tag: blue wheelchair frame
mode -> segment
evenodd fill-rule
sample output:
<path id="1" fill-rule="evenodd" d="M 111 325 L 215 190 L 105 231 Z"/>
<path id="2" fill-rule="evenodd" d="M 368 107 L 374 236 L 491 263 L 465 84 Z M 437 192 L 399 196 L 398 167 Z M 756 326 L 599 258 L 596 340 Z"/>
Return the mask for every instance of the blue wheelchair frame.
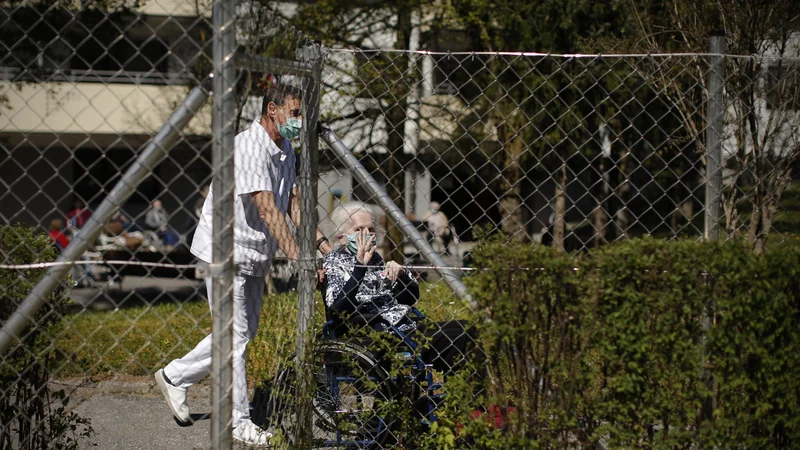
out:
<path id="1" fill-rule="evenodd" d="M 430 369 L 431 365 L 426 364 L 419 355 L 416 355 L 410 365 L 413 369 L 412 374 L 404 377 L 413 385 L 420 386 L 425 385 L 425 397 L 427 401 L 427 410 L 423 419 L 423 425 L 429 425 L 438 419 L 435 413 L 437 401 L 442 398 L 442 394 L 433 394 L 442 387 L 441 383 L 434 383 L 433 374 Z M 340 391 L 339 387 L 340 383 L 349 383 L 357 381 L 355 377 L 337 375 L 330 369 L 326 368 L 326 376 L 330 390 L 329 394 L 334 398 L 339 398 Z M 418 344 L 393 324 L 388 330 L 397 336 L 407 346 L 410 351 L 396 353 L 395 355 L 402 355 L 407 362 L 411 356 L 418 348 Z M 369 440 L 344 441 L 341 430 L 336 429 L 336 441 L 327 441 L 322 445 L 339 445 L 352 446 L 357 448 L 369 446 L 377 442 Z M 322 338 L 328 340 L 336 340 L 336 333 L 332 328 L 336 322 L 328 319 L 322 327 Z M 417 308 L 412 307 L 411 313 L 417 322 L 426 318 Z M 379 418 L 378 434 L 386 430 L 386 424 L 383 418 Z M 397 376 L 393 376 L 389 380 L 397 385 L 399 380 Z M 414 396 L 413 389 L 411 395 Z"/>

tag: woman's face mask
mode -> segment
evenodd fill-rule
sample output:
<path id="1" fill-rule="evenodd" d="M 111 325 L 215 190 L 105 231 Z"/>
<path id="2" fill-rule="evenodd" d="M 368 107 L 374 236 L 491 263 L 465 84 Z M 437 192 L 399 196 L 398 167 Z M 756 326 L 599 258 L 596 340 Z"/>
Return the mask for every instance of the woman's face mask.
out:
<path id="1" fill-rule="evenodd" d="M 346 247 L 353 255 L 357 255 L 357 246 L 356 239 L 359 234 L 358 232 L 350 234 L 346 234 L 345 237 L 347 239 L 347 243 Z M 373 244 L 377 244 L 377 238 L 375 234 L 370 234 L 369 236 L 372 240 Z"/>

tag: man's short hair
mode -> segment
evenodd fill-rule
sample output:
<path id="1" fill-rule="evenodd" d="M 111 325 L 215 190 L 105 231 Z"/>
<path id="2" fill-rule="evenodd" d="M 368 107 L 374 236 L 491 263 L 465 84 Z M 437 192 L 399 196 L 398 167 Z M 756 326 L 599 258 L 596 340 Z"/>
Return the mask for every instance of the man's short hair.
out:
<path id="1" fill-rule="evenodd" d="M 261 115 L 266 115 L 269 103 L 274 103 L 279 106 L 283 105 L 287 98 L 291 98 L 302 99 L 302 93 L 300 89 L 294 86 L 283 84 L 274 84 L 267 89 L 263 98 Z"/>

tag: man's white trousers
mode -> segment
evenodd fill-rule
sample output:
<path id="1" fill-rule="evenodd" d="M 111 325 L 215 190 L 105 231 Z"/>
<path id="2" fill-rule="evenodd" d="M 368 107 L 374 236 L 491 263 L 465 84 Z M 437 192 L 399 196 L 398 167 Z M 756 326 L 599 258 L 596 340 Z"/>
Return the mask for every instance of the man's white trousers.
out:
<path id="1" fill-rule="evenodd" d="M 264 277 L 236 275 L 233 284 L 233 323 L 234 327 L 233 338 L 233 416 L 232 424 L 235 428 L 241 420 L 250 418 L 248 405 L 245 360 L 247 343 L 255 337 L 257 331 L 264 290 Z M 176 386 L 186 388 L 200 381 L 210 374 L 212 365 L 212 336 L 210 334 L 197 344 L 195 348 L 183 357 L 172 361 L 165 367 L 164 372 L 169 380 Z M 212 301 L 211 277 L 205 277 L 208 294 L 209 306 Z"/>

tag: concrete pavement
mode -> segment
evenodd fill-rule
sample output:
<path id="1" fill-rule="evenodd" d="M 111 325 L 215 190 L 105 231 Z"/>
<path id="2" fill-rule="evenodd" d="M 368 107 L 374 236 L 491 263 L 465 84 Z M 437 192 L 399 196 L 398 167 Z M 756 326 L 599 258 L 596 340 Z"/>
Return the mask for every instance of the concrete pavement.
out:
<path id="1" fill-rule="evenodd" d="M 83 383 L 76 387 L 70 381 L 50 383 L 51 390 L 63 389 L 70 394 L 70 409 L 82 417 L 91 420 L 91 425 L 95 432 L 91 440 L 81 442 L 81 449 L 136 450 L 186 449 L 190 450 L 210 448 L 210 391 L 208 386 L 204 384 L 193 386 L 189 392 L 189 402 L 195 424 L 181 427 L 173 418 L 152 377 L 142 377 L 119 381 L 108 381 L 90 384 Z"/>
<path id="2" fill-rule="evenodd" d="M 74 410 L 80 416 L 91 419 L 91 424 L 96 434 L 87 442 L 82 442 L 81 449 L 138 450 L 171 450 L 178 449 L 197 450 L 210 448 L 210 424 L 209 417 L 210 407 L 209 402 L 199 403 L 195 402 L 191 405 L 196 422 L 190 426 L 180 426 L 173 420 L 163 399 L 159 398 L 125 395 L 100 395 L 82 400 Z"/>
<path id="3" fill-rule="evenodd" d="M 186 426 L 180 425 L 173 419 L 159 389 L 150 376 L 120 381 L 110 381 L 77 387 L 68 381 L 50 383 L 51 390 L 63 389 L 70 394 L 69 409 L 84 418 L 90 419 L 94 434 L 90 439 L 81 442 L 80 449 L 121 450 L 174 450 L 178 449 L 197 450 L 210 448 L 210 414 L 212 410 L 210 403 L 210 390 L 207 380 L 190 388 L 188 399 L 194 423 Z M 314 427 L 314 439 L 327 440 L 336 439 L 334 434 Z M 250 447 L 234 442 L 233 450 L 251 450 L 257 447 Z M 322 450 L 328 450 L 330 447 L 313 447 Z M 270 445 L 262 448 L 276 448 Z"/>

